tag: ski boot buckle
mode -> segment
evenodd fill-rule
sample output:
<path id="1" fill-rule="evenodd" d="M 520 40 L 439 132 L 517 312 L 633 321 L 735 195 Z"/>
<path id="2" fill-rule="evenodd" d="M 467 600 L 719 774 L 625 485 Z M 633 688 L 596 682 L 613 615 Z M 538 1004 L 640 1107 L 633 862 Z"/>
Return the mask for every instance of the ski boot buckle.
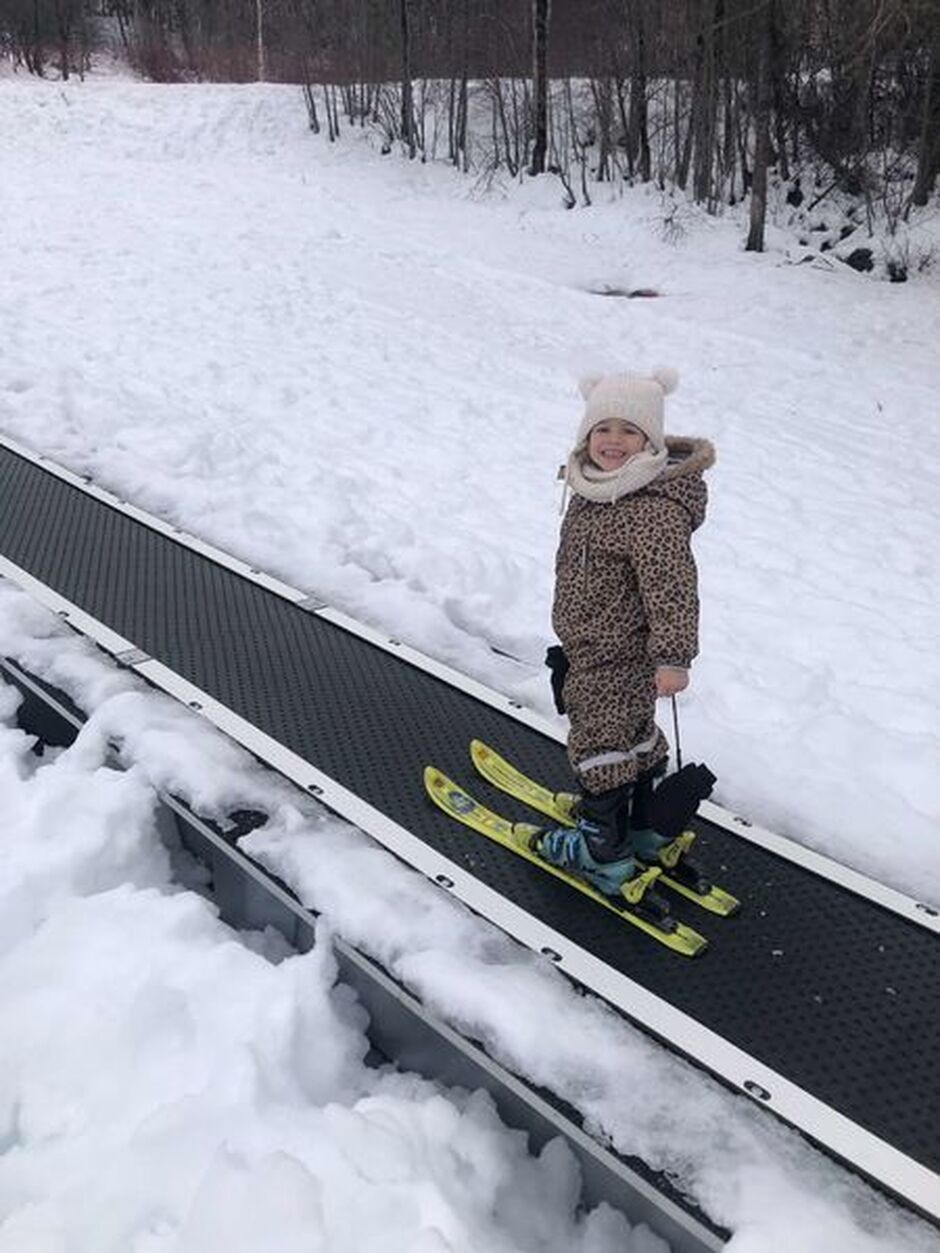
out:
<path id="1" fill-rule="evenodd" d="M 659 850 L 658 857 L 659 863 L 668 870 L 674 870 L 681 860 L 688 852 L 696 838 L 696 832 L 689 830 L 685 830 L 669 843 Z"/>
<path id="2" fill-rule="evenodd" d="M 621 885 L 621 892 L 628 903 L 634 906 L 639 905 L 647 891 L 661 874 L 661 869 L 657 867 L 649 867 Z"/>

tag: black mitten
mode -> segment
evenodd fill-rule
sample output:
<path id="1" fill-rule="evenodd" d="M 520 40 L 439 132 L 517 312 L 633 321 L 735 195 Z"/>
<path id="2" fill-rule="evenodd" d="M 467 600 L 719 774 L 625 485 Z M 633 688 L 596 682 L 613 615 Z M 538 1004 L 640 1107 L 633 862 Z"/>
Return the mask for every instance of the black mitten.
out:
<path id="1" fill-rule="evenodd" d="M 566 713 L 563 695 L 563 686 L 569 667 L 568 659 L 561 645 L 553 645 L 546 650 L 545 664 L 550 668 L 551 674 L 550 679 L 555 706 L 559 714 Z"/>
<path id="2" fill-rule="evenodd" d="M 688 827 L 698 808 L 699 802 L 710 795 L 717 780 L 715 775 L 704 765 L 689 764 L 662 781 L 654 791 L 648 805 L 647 814 L 649 826 L 666 839 L 672 840 Z"/>

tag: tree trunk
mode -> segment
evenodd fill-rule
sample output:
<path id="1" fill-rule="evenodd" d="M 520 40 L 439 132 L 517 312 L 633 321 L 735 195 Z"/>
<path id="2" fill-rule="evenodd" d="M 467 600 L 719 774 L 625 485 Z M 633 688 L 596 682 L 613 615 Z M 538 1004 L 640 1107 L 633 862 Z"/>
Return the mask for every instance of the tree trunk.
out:
<path id="1" fill-rule="evenodd" d="M 533 0 L 533 142 L 529 172 L 533 176 L 545 172 L 548 141 L 548 92 L 547 61 L 551 0 Z"/>
<path id="2" fill-rule="evenodd" d="M 469 71 L 468 54 L 470 38 L 469 34 L 470 28 L 469 0 L 464 0 L 462 17 L 461 60 L 460 82 L 457 97 L 457 116 L 455 129 L 454 164 L 466 171 L 469 166 L 467 151 L 468 109 L 468 89 Z"/>
<path id="3" fill-rule="evenodd" d="M 674 81 L 674 95 L 675 99 L 674 118 L 676 184 L 682 191 L 686 188 L 691 157 L 693 133 L 693 124 L 691 118 L 683 138 L 681 130 L 681 114 L 682 86 L 680 78 L 676 77 Z"/>
<path id="4" fill-rule="evenodd" d="M 71 48 L 74 13 L 72 7 L 72 0 L 57 0 L 55 7 L 56 30 L 59 49 L 60 73 L 63 80 L 68 80 L 70 76 L 71 66 L 70 52 Z"/>
<path id="5" fill-rule="evenodd" d="M 613 84 L 609 76 L 601 79 L 592 79 L 590 84 L 597 124 L 598 150 L 596 176 L 598 182 L 610 181 L 612 177 L 611 166 L 613 111 Z"/>
<path id="6" fill-rule="evenodd" d="M 256 0 L 256 70 L 258 82 L 264 82 L 267 76 L 266 69 L 264 15 L 263 0 Z"/>
<path id="7" fill-rule="evenodd" d="M 775 10 L 771 15 L 771 22 L 768 71 L 771 79 L 770 87 L 774 125 L 775 156 L 778 172 L 783 182 L 789 182 L 791 173 L 787 154 L 786 131 L 786 46 L 784 33 L 777 21 L 778 14 Z"/>
<path id="8" fill-rule="evenodd" d="M 634 63 L 632 68 L 630 92 L 630 129 L 628 141 L 631 158 L 637 157 L 641 182 L 649 182 L 651 175 L 651 162 L 648 121 L 647 82 L 646 27 L 643 3 L 632 7 L 634 51 Z"/>
<path id="9" fill-rule="evenodd" d="M 911 205 L 926 207 L 940 168 L 940 37 L 935 35 L 925 79 L 922 121 L 918 145 L 918 162 L 914 185 L 911 195 Z"/>
<path id="10" fill-rule="evenodd" d="M 409 157 L 413 159 L 416 153 L 411 58 L 411 49 L 408 0 L 400 0 L 401 66 L 401 128 L 403 141 L 407 146 Z"/>
<path id="11" fill-rule="evenodd" d="M 712 199 L 717 105 L 715 32 L 719 13 L 719 0 L 709 0 L 703 6 L 700 30 L 696 39 L 696 50 L 691 123 L 694 133 L 693 192 L 694 200 L 700 203 L 710 203 Z"/>
<path id="12" fill-rule="evenodd" d="M 303 93 L 307 110 L 309 125 L 311 130 L 316 134 L 320 134 L 320 126 L 313 89 L 313 85 L 310 81 L 310 70 L 306 71 L 307 79 L 303 85 Z"/>
<path id="13" fill-rule="evenodd" d="M 754 109 L 756 138 L 751 195 L 749 232 L 746 244 L 746 251 L 763 251 L 767 195 L 767 176 L 770 153 L 770 112 L 771 98 L 770 63 L 774 0 L 766 0 L 763 13 L 758 14 L 758 40 L 756 80 L 753 86 L 755 105 Z"/>
<path id="14" fill-rule="evenodd" d="M 324 85 L 325 104 L 328 123 L 328 138 L 332 142 L 338 139 L 340 134 L 339 115 L 336 97 L 336 89 L 334 85 Z"/>

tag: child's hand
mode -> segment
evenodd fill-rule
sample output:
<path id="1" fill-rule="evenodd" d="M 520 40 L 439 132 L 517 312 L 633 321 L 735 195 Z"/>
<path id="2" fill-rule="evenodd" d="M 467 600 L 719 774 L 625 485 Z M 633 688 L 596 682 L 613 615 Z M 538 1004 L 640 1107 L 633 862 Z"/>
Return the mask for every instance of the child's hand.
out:
<path id="1" fill-rule="evenodd" d="M 689 683 L 689 676 L 688 671 L 682 668 L 662 666 L 655 671 L 655 685 L 657 697 L 670 697 L 685 689 Z"/>

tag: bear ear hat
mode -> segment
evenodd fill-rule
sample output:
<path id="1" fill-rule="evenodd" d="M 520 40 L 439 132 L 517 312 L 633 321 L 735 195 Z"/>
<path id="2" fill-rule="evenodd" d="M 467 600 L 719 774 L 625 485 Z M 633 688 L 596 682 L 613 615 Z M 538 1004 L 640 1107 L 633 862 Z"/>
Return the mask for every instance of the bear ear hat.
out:
<path id="1" fill-rule="evenodd" d="M 579 389 L 583 398 L 587 400 L 598 384 L 603 376 L 598 374 L 593 374 L 582 377 L 579 381 Z"/>
<path id="2" fill-rule="evenodd" d="M 679 375 L 677 370 L 671 367 L 659 367 L 651 372 L 652 377 L 661 387 L 666 396 L 676 390 L 679 380 Z"/>

